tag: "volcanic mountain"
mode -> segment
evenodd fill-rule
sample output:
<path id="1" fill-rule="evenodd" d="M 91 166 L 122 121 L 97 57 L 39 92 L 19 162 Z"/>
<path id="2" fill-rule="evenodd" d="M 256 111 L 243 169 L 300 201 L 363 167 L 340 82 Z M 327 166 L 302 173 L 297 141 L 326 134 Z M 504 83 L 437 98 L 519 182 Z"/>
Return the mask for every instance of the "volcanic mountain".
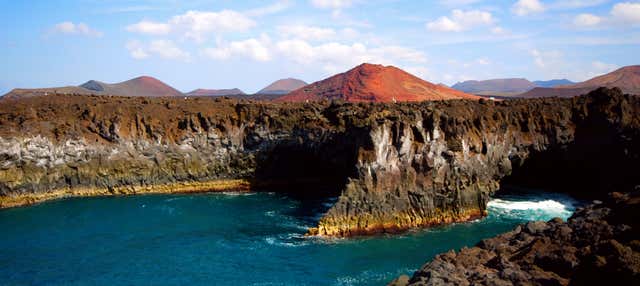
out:
<path id="1" fill-rule="evenodd" d="M 237 88 L 232 88 L 234 89 L 197 89 L 192 91 L 188 93 L 186 93 L 186 95 L 191 96 L 220 96 L 241 95 L 245 95 L 245 93 L 241 90 Z"/>
<path id="2" fill-rule="evenodd" d="M 127 81 L 115 84 L 110 84 L 94 81 L 90 81 L 80 86 L 89 90 L 98 91 L 108 94 L 126 96 L 162 97 L 175 96 L 182 96 L 182 93 L 157 79 L 147 76 L 141 76 Z"/>
<path id="3" fill-rule="evenodd" d="M 288 78 L 286 79 L 281 79 L 276 81 L 256 93 L 259 94 L 283 95 L 303 87 L 307 85 L 307 83 L 301 80 L 292 78 Z"/>
<path id="4" fill-rule="evenodd" d="M 479 97 L 436 84 L 432 84 L 395 67 L 369 64 L 363 64 L 344 73 L 338 74 L 326 79 L 309 85 L 276 99 L 275 101 L 287 101 L 291 102 L 302 101 L 316 101 L 324 99 L 340 99 L 350 102 L 378 102 L 411 101 L 441 100 L 454 99 L 478 99 Z"/>
<path id="5" fill-rule="evenodd" d="M 591 79 L 580 83 L 569 85 L 558 86 L 554 88 L 536 88 L 528 92 L 521 94 L 520 97 L 551 97 L 555 96 L 560 97 L 571 97 L 585 94 L 600 87 L 619 87 L 624 93 L 640 95 L 640 65 L 634 65 L 621 68 L 610 73 L 600 76 Z"/>
<path id="6" fill-rule="evenodd" d="M 534 83 L 536 87 L 550 87 L 548 88 L 564 85 L 571 85 L 576 83 L 566 79 L 551 79 L 553 80 L 540 81 L 536 81 L 532 82 Z"/>
<path id="7" fill-rule="evenodd" d="M 469 93 L 481 95 L 486 95 L 507 96 L 519 94 L 530 90 L 536 87 L 536 85 L 528 80 L 523 78 L 507 78 L 503 79 L 495 79 L 479 81 L 475 80 L 471 80 L 457 83 L 451 88 Z"/>
<path id="8" fill-rule="evenodd" d="M 51 88 L 31 89 L 15 89 L 6 95 L 8 97 L 25 97 L 41 95 L 45 95 L 51 93 L 84 94 L 127 96 L 154 97 L 160 97 L 183 96 L 181 92 L 155 78 L 147 76 L 142 76 L 124 82 L 112 84 L 91 80 L 79 86 L 72 86 Z"/>

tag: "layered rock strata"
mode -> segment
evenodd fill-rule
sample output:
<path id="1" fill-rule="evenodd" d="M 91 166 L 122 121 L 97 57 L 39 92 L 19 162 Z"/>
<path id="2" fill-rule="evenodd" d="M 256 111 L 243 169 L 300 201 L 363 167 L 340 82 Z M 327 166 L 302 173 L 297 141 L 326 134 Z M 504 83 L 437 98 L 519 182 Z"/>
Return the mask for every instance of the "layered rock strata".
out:
<path id="1" fill-rule="evenodd" d="M 415 273 L 411 279 L 405 276 L 397 279 L 390 284 L 395 286 L 414 285 L 639 285 L 640 279 L 640 225 L 637 219 L 640 209 L 640 190 L 627 194 L 614 193 L 608 201 L 600 202 L 578 210 L 567 222 L 557 219 L 547 222 L 537 221 L 518 226 L 514 230 L 490 239 L 483 240 L 475 247 L 462 249 L 458 252 L 451 251 L 438 256 Z"/>
<path id="2" fill-rule="evenodd" d="M 349 236 L 388 232 L 472 219 L 485 215 L 487 201 L 503 179 L 516 178 L 520 170 L 549 177 L 553 183 L 581 177 L 582 192 L 598 191 L 630 182 L 638 162 L 638 143 L 640 100 L 616 90 L 601 89 L 585 97 L 569 99 L 537 99 L 500 102 L 459 100 L 436 102 L 384 104 L 326 102 L 286 104 L 261 103 L 211 98 L 129 98 L 123 97 L 58 95 L 2 100 L 0 107 L 0 207 L 24 205 L 48 199 L 69 196 L 229 190 L 277 190 L 300 196 L 339 196 L 337 202 L 309 233 L 327 236 Z"/>

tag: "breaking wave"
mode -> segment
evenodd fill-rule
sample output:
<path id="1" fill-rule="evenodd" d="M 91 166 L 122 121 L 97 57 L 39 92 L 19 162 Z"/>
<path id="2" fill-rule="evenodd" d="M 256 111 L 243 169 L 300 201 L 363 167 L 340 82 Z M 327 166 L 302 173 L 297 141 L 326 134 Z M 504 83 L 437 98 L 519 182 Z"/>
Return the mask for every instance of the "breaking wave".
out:
<path id="1" fill-rule="evenodd" d="M 532 194 L 513 195 L 496 198 L 490 200 L 487 206 L 490 216 L 492 215 L 504 218 L 535 220 L 549 220 L 558 217 L 567 220 L 573 213 L 578 203 L 576 200 L 566 195 L 545 193 L 530 193 Z"/>

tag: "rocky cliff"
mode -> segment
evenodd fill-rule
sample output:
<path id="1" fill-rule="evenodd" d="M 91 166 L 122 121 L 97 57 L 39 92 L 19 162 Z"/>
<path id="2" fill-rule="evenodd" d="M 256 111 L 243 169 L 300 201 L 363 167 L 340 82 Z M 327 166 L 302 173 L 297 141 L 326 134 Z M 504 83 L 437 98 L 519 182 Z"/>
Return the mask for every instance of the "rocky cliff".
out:
<path id="1" fill-rule="evenodd" d="M 604 202 L 600 201 L 579 210 L 566 222 L 556 218 L 548 222 L 538 221 L 518 226 L 514 230 L 490 239 L 482 240 L 476 247 L 462 249 L 457 253 L 453 251 L 439 255 L 431 262 L 426 264 L 410 278 L 406 276 L 401 277 L 389 284 L 394 286 L 416 285 L 639 285 L 640 278 L 640 225 L 636 219 L 640 210 L 640 190 L 627 194 L 613 193 L 611 198 Z"/>
<path id="2" fill-rule="evenodd" d="M 0 107 L 0 207 L 12 207 L 60 197 L 165 192 L 183 192 L 229 190 L 268 190 L 285 191 L 303 198 L 310 196 L 337 196 L 338 201 L 309 233 L 330 236 L 348 236 L 396 231 L 476 218 L 484 215 L 489 196 L 498 189 L 501 181 L 530 181 L 561 187 L 572 184 L 574 190 L 583 195 L 629 184 L 636 179 L 635 167 L 639 160 L 638 134 L 640 130 L 640 101 L 617 90 L 600 89 L 587 96 L 569 99 L 537 99 L 500 102 L 459 100 L 436 102 L 385 104 L 327 102 L 284 104 L 262 103 L 210 98 L 138 98 L 95 96 L 56 95 L 2 100 Z"/>

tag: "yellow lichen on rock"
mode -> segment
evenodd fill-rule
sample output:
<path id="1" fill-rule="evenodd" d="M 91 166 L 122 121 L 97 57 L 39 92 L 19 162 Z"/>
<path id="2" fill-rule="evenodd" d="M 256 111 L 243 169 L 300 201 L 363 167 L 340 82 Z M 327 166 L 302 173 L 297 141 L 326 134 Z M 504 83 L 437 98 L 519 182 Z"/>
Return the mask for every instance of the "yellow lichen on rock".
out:
<path id="1" fill-rule="evenodd" d="M 237 192 L 246 192 L 250 191 L 250 183 L 242 179 L 223 179 L 200 182 L 180 182 L 157 185 L 116 187 L 111 189 L 107 188 L 89 188 L 85 187 L 67 188 L 56 189 L 45 192 L 16 194 L 17 195 L 0 196 L 0 208 L 9 208 L 29 205 L 56 199 L 78 197 L 112 196 L 117 195 L 155 194 L 199 193 L 232 191 Z"/>
<path id="2" fill-rule="evenodd" d="M 416 228 L 421 228 L 460 222 L 466 222 L 486 216 L 487 212 L 477 209 L 469 209 L 455 212 L 451 211 L 441 211 L 429 217 L 412 214 L 402 213 L 396 215 L 392 218 L 375 218 L 369 215 L 363 215 L 355 217 L 329 218 L 322 218 L 318 227 L 309 229 L 306 235 L 313 236 L 340 237 L 347 237 L 376 234 L 381 233 L 396 233 Z"/>

